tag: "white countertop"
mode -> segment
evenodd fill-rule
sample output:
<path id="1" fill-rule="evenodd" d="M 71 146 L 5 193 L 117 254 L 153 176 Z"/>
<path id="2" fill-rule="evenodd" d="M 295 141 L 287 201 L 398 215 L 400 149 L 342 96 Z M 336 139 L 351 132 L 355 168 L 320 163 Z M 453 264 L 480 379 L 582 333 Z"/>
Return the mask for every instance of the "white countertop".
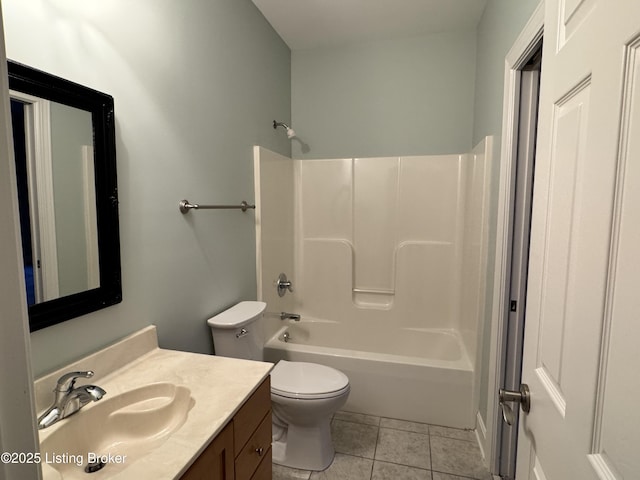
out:
<path id="1" fill-rule="evenodd" d="M 160 349 L 150 336 L 155 334 L 155 327 L 149 327 L 102 351 L 48 375 L 36 381 L 36 400 L 40 411 L 52 401 L 52 386 L 61 374 L 73 370 L 91 369 L 97 372 L 93 379 L 79 380 L 79 384 L 91 383 L 100 386 L 110 395 L 116 395 L 147 384 L 158 382 L 168 382 L 189 387 L 194 403 L 184 424 L 169 436 L 165 442 L 143 457 L 133 461 L 114 475 L 109 475 L 108 467 L 87 477 L 96 480 L 104 478 L 131 479 L 176 479 L 180 477 L 268 375 L 273 365 L 268 363 Z M 40 442 L 53 433 L 65 422 L 74 421 L 74 415 L 40 431 Z M 43 479 L 60 479 L 57 470 L 43 462 Z M 104 364 L 110 364 L 112 370 L 98 375 Z M 118 359 L 123 359 L 124 351 L 128 354 L 127 363 L 118 366 Z M 140 355 L 131 362 L 132 350 L 139 350 Z M 75 415 L 82 415 L 83 411 L 90 409 L 97 402 L 88 405 Z"/>

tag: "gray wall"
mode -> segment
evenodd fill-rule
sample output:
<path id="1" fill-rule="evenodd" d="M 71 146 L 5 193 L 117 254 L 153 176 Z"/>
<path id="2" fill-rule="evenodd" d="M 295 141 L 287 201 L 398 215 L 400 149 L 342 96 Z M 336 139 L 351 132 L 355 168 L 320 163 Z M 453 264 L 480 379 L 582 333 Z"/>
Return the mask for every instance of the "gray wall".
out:
<path id="1" fill-rule="evenodd" d="M 504 58 L 541 0 L 489 0 L 477 29 L 477 60 L 475 76 L 475 100 L 473 128 L 473 145 L 477 144 L 484 137 L 490 135 L 500 135 L 502 128 L 502 112 L 504 88 Z"/>
<path id="2" fill-rule="evenodd" d="M 292 126 L 302 141 L 309 146 L 308 152 L 299 141 L 292 141 L 294 158 L 326 158 L 409 155 L 455 153 L 469 151 L 472 146 L 474 83 L 476 59 L 476 31 L 461 31 L 336 47 L 292 52 Z"/>
<path id="3" fill-rule="evenodd" d="M 115 101 L 124 302 L 118 305 L 31 334 L 35 375 L 49 371 L 147 325 L 157 324 L 161 347 L 211 353 L 213 344 L 205 320 L 211 315 L 240 300 L 256 298 L 254 212 L 224 211 L 200 211 L 182 217 L 176 205 L 183 198 L 202 203 L 231 203 L 254 200 L 252 145 L 257 144 L 289 156 L 290 144 L 285 135 L 272 129 L 271 120 L 290 121 L 290 52 L 250 0 L 173 1 L 169 0 L 93 0 L 89 2 L 51 2 L 39 0 L 3 0 L 7 54 L 9 58 L 111 94 Z"/>
<path id="4" fill-rule="evenodd" d="M 476 91 L 475 100 L 473 137 L 474 144 L 487 135 L 496 135 L 496 148 L 500 148 L 501 142 L 504 84 L 505 57 L 538 4 L 540 0 L 489 0 L 478 28 L 477 43 Z M 480 373 L 479 412 L 485 422 L 487 417 L 487 404 L 490 343 L 490 327 L 493 304 L 493 283 L 495 258 L 496 224 L 500 163 L 492 171 L 492 178 L 491 182 L 493 191 L 489 213 L 489 225 L 493 226 L 489 233 L 488 271 L 487 294 L 485 305 L 485 317 L 482 347 L 483 356 Z"/>

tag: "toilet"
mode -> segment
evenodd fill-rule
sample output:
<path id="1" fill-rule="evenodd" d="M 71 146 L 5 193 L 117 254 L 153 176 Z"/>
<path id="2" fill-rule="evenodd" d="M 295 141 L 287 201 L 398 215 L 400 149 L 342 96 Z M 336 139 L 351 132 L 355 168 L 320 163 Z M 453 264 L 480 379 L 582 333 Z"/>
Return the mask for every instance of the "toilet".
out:
<path id="1" fill-rule="evenodd" d="M 307 470 L 325 470 L 331 463 L 335 454 L 330 431 L 330 419 L 346 402 L 350 391 L 349 378 L 338 370 L 318 364 L 280 360 L 271 371 L 272 428 L 272 457 L 274 463 L 289 467 Z M 264 337 L 260 320 L 265 310 L 267 303 L 255 301 L 244 301 L 207 320 L 211 327 L 216 355 L 263 361 Z"/>

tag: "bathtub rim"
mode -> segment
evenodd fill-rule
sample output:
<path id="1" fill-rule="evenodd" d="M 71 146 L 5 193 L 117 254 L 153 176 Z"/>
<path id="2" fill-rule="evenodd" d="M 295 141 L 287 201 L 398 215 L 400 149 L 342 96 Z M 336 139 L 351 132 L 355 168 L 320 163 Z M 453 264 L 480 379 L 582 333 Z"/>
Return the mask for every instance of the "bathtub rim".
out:
<path id="1" fill-rule="evenodd" d="M 434 358 L 381 353 L 322 346 L 304 343 L 293 343 L 285 342 L 281 339 L 284 332 L 292 325 L 283 325 L 265 342 L 264 347 L 273 349 L 303 353 L 314 353 L 339 358 L 347 358 L 383 362 L 399 365 L 408 365 L 425 366 L 444 369 L 474 372 L 473 365 L 470 360 L 460 334 L 454 330 L 448 329 L 403 328 L 404 330 L 423 331 L 431 331 L 435 333 L 448 335 L 454 337 L 461 354 L 460 358 L 456 360 L 445 360 Z M 340 324 L 338 321 L 319 319 L 305 319 L 300 321 L 301 324 L 325 323 Z"/>

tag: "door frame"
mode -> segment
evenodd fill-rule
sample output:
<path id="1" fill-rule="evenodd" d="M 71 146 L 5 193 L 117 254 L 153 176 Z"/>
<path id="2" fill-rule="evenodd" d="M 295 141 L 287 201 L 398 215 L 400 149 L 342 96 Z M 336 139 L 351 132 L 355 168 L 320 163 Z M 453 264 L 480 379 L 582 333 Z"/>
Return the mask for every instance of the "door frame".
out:
<path id="1" fill-rule="evenodd" d="M 489 358 L 487 428 L 488 448 L 487 456 L 490 472 L 499 472 L 499 455 L 500 451 L 498 422 L 501 416 L 498 398 L 498 391 L 504 360 L 504 341 L 506 333 L 507 307 L 509 296 L 509 284 L 511 231 L 512 223 L 513 184 L 517 155 L 517 138 L 518 132 L 521 71 L 542 39 L 544 27 L 544 0 L 541 0 L 505 58 L 502 137 L 501 148 L 501 163 L 499 180 L 496 231 L 496 242 L 491 323 L 491 344 Z M 520 450 L 518 455 L 528 453 Z"/>
<path id="2" fill-rule="evenodd" d="M 36 303 L 59 298 L 58 262 L 53 177 L 50 101 L 21 92 L 9 90 L 11 99 L 21 102 L 25 109 L 25 146 L 29 194 L 29 205 L 31 224 L 32 248 L 34 259 L 38 264 L 34 265 L 35 295 Z"/>
<path id="3" fill-rule="evenodd" d="M 9 96 L 7 63 L 4 42 L 1 1 L 0 2 L 0 222 L 4 227 L 0 230 L 0 270 L 3 274 L 0 278 L 0 316 L 3 330 L 0 336 L 0 363 L 11 367 L 0 369 L 0 452 L 38 452 L 39 447 L 31 362 L 30 339 L 22 253 L 19 230 L 19 221 L 12 133 Z M 8 480 L 28 478 L 42 479 L 40 464 L 26 463 L 0 463 L 0 478 Z"/>

